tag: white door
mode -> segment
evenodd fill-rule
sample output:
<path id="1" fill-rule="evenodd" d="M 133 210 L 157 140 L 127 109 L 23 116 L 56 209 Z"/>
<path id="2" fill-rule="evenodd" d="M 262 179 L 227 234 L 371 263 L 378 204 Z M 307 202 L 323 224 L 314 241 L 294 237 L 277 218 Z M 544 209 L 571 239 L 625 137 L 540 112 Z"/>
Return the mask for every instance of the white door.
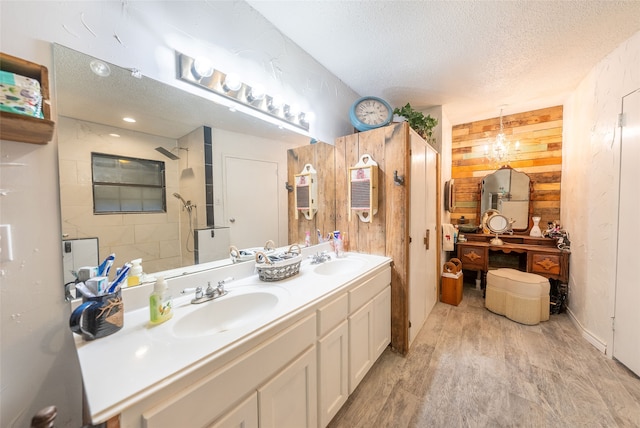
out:
<path id="1" fill-rule="evenodd" d="M 283 244 L 278 242 L 279 232 L 278 191 L 278 164 L 273 162 L 240 158 L 229 156 L 224 158 L 224 178 L 225 222 L 230 228 L 230 243 L 239 249 L 262 246 L 266 241 L 271 240 L 278 246 Z"/>
<path id="2" fill-rule="evenodd" d="M 437 285 L 440 277 L 441 267 L 437 266 L 438 252 L 442 249 L 437 247 L 437 242 L 436 238 L 437 232 L 437 212 L 439 207 L 437 197 L 437 172 L 437 151 L 431 146 L 427 144 L 426 149 L 426 196 L 427 200 L 426 209 L 426 226 L 429 231 L 429 250 L 427 250 L 427 283 L 428 285 L 426 307 L 426 315 L 428 316 L 438 300 Z"/>
<path id="3" fill-rule="evenodd" d="M 635 250 L 640 239 L 640 230 L 637 226 L 637 214 L 640 210 L 638 185 L 640 184 L 640 127 L 640 88 L 633 93 L 623 97 L 623 111 L 625 123 L 621 133 L 621 144 L 620 157 L 621 161 L 620 176 L 620 185 L 618 221 L 618 243 L 617 258 L 613 357 L 640 376 L 640 342 L 637 335 L 640 330 L 640 312 L 637 307 L 640 300 L 640 289 L 637 282 L 637 254 Z"/>
<path id="4" fill-rule="evenodd" d="M 409 339 L 410 345 L 422 327 L 437 300 L 437 293 L 436 280 L 437 276 L 436 259 L 437 253 L 436 240 L 436 152 L 427 143 L 411 134 L 411 178 L 410 201 L 410 219 L 409 234 L 411 238 L 409 249 L 409 318 L 410 322 Z"/>

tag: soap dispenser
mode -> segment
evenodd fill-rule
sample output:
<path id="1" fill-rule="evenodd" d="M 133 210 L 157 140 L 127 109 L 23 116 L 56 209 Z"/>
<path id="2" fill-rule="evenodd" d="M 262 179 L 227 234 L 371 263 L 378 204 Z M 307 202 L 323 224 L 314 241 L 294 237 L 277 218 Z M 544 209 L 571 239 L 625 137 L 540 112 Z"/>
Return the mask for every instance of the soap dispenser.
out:
<path id="1" fill-rule="evenodd" d="M 172 308 L 172 299 L 168 292 L 168 285 L 163 277 L 158 277 L 154 285 L 154 289 L 150 297 L 150 324 L 158 324 L 168 320 L 172 317 L 173 313 Z"/>
<path id="2" fill-rule="evenodd" d="M 143 272 L 141 264 L 142 260 L 141 258 L 130 261 L 132 266 L 129 272 L 129 276 L 127 278 L 127 285 L 130 287 L 138 285 L 141 283 L 141 277 Z"/>

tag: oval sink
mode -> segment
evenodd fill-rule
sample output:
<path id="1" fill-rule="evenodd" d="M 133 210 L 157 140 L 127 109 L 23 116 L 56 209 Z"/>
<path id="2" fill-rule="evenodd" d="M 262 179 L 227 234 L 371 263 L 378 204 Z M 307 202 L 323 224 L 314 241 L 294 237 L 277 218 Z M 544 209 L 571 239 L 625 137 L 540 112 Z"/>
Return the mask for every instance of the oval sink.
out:
<path id="1" fill-rule="evenodd" d="M 258 319 L 278 304 L 279 300 L 278 296 L 267 292 L 254 292 L 250 293 L 234 295 L 230 294 L 219 299 L 200 304 L 197 309 L 177 320 L 173 327 L 173 333 L 179 337 L 193 337 L 220 333 L 241 327 Z"/>
<path id="2" fill-rule="evenodd" d="M 326 262 L 314 268 L 314 272 L 318 274 L 325 275 L 333 275 L 346 274 L 361 268 L 365 263 L 361 260 L 353 259 L 339 259 Z"/>

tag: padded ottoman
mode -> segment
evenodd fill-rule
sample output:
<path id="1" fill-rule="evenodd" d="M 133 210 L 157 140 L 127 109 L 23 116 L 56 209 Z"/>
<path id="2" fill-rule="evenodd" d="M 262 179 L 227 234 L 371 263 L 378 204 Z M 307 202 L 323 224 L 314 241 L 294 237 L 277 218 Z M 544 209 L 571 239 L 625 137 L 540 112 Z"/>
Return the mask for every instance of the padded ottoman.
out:
<path id="1" fill-rule="evenodd" d="M 549 291 L 550 287 L 549 280 L 542 276 L 512 269 L 503 268 L 488 271 L 485 301 L 485 307 L 492 312 L 503 315 L 512 320 L 523 324 L 534 325 L 549 319 Z"/>

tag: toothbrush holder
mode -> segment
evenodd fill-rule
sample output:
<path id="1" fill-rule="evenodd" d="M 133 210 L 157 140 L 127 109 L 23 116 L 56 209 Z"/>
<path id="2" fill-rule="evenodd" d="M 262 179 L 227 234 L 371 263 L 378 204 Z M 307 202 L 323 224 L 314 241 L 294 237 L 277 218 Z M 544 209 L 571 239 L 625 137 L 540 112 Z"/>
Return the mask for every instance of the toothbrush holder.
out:
<path id="1" fill-rule="evenodd" d="M 83 297 L 83 303 L 72 312 L 69 323 L 72 332 L 80 335 L 86 340 L 92 340 L 107 336 L 118 331 L 123 327 L 124 312 L 121 291 L 120 289 L 115 292 L 93 297 Z"/>

